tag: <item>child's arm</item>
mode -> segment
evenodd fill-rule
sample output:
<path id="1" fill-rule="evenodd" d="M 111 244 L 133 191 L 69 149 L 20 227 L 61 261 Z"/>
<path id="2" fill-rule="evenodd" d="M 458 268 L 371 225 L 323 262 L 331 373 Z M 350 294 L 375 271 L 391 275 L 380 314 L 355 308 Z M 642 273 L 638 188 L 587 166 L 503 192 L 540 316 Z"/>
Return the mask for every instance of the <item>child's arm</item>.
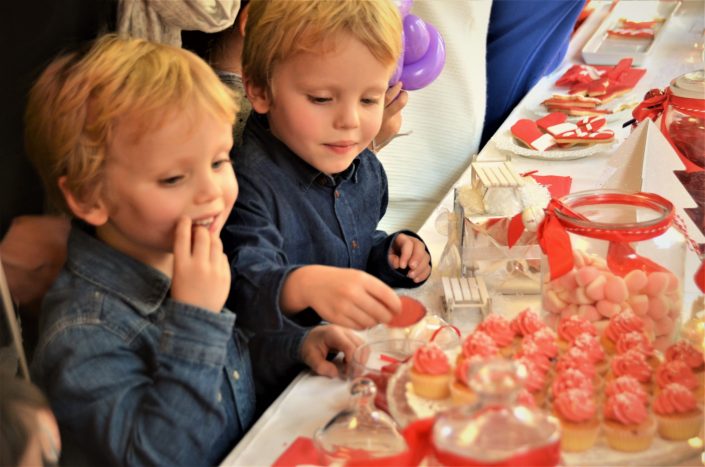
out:
<path id="1" fill-rule="evenodd" d="M 380 280 L 361 270 L 315 265 L 301 267 L 293 271 L 286 277 L 280 297 L 280 305 L 283 312 L 288 315 L 292 315 L 311 307 L 326 321 L 355 329 L 365 329 L 380 323 L 387 323 L 395 313 L 401 312 L 401 302 L 392 289 Z"/>

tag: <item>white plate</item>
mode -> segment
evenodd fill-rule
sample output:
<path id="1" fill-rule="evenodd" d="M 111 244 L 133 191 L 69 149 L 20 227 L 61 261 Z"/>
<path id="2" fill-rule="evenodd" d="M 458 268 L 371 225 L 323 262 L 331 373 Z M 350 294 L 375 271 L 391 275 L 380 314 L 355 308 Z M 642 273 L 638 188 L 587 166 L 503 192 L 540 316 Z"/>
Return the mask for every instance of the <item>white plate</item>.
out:
<path id="1" fill-rule="evenodd" d="M 557 148 L 544 151 L 540 151 L 528 148 L 519 144 L 512 135 L 510 130 L 503 134 L 499 135 L 492 139 L 497 148 L 520 156 L 532 159 L 554 161 L 565 161 L 578 159 L 603 153 L 609 151 L 617 141 L 616 137 L 611 143 L 606 143 L 587 145 L 578 145 L 568 148 L 563 149 Z"/>
<path id="2" fill-rule="evenodd" d="M 660 39 L 663 29 L 667 27 L 670 18 L 680 5 L 680 1 L 672 0 L 630 0 L 628 1 L 620 1 L 603 21 L 582 49 L 582 55 L 585 63 L 596 65 L 616 65 L 622 58 L 632 57 L 634 66 L 641 65 Z M 660 17 L 664 20 L 655 30 L 655 36 L 651 39 L 616 38 L 607 36 L 607 30 L 617 28 L 622 18 L 632 21 L 650 21 Z"/>

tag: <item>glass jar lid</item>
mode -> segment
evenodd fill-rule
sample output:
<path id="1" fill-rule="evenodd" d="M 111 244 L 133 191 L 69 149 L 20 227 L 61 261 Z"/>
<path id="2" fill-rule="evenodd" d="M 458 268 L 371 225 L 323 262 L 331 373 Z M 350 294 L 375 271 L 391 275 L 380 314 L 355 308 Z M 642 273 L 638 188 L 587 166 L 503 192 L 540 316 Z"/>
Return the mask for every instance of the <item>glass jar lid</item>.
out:
<path id="1" fill-rule="evenodd" d="M 701 69 L 678 76 L 671 81 L 670 88 L 671 91 L 675 96 L 694 99 L 705 100 L 705 70 Z"/>

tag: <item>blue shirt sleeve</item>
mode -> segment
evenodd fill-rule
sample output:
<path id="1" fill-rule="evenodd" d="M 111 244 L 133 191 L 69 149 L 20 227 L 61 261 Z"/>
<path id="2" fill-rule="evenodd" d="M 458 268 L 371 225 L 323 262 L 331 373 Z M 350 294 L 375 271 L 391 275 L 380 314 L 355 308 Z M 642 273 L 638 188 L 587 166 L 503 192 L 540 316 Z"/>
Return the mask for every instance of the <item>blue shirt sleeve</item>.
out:
<path id="1" fill-rule="evenodd" d="M 487 104 L 484 127 L 480 145 L 482 147 L 492 136 L 518 103 L 541 77 L 554 71 L 564 58 L 575 23 L 585 4 L 585 0 L 497 0 L 492 3 L 487 42 Z"/>
<path id="2" fill-rule="evenodd" d="M 139 345 L 125 338 L 124 330 L 112 328 L 99 322 L 64 323 L 48 331 L 54 333 L 38 351 L 33 364 L 33 372 L 52 402 L 54 410 L 64 429 L 80 437 L 86 448 L 94 450 L 114 465 L 198 465 L 210 463 L 212 445 L 226 426 L 226 415 L 218 399 L 223 382 L 228 342 L 232 338 L 235 316 L 226 310 L 218 314 L 180 303 L 167 301 L 161 325 L 162 332 L 155 355 L 156 361 L 150 361 L 134 350 Z"/>

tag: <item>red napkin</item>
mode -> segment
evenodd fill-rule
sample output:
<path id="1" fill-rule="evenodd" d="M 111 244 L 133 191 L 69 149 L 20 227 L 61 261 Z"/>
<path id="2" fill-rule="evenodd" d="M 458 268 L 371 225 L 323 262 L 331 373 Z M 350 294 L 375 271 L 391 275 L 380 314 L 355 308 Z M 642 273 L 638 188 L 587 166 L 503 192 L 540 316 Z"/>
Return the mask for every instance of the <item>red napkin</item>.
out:
<path id="1" fill-rule="evenodd" d="M 535 179 L 537 183 L 545 185 L 552 197 L 557 199 L 569 194 L 572 182 L 572 178 L 568 176 L 544 175 L 528 174 Z"/>

